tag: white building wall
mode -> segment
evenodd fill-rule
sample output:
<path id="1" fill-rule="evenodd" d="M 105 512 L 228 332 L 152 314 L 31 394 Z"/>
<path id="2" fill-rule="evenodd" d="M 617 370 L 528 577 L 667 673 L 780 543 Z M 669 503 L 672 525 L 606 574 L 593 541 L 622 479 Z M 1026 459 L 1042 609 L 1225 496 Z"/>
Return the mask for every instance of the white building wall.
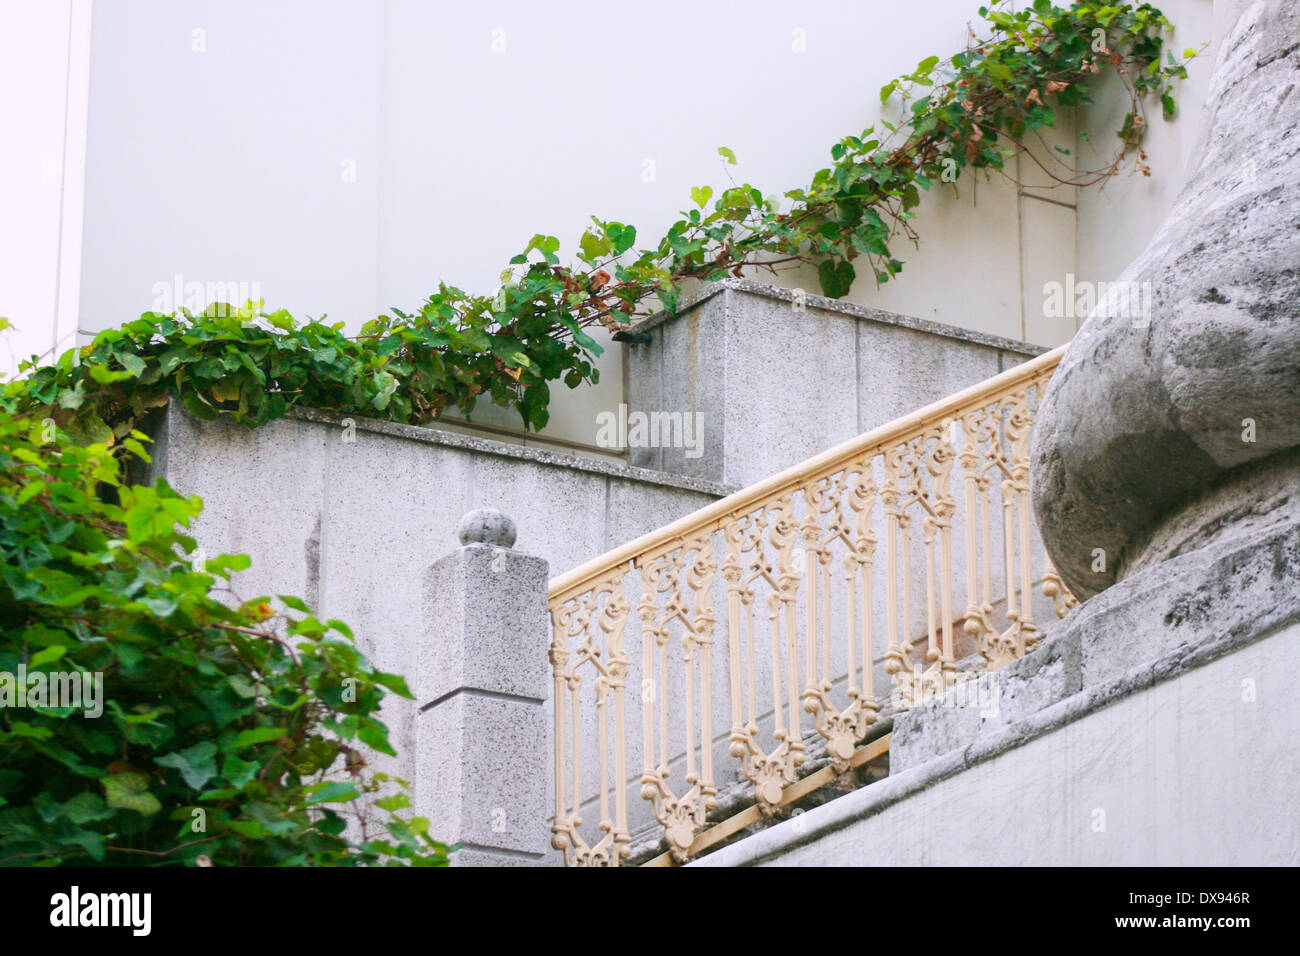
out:
<path id="1" fill-rule="evenodd" d="M 1293 809 L 1300 782 L 1300 762 L 1289 731 L 1300 719 L 1294 687 L 1300 672 L 1299 629 L 1293 624 L 1263 640 L 1135 694 L 928 787 L 828 835 L 765 861 L 767 865 L 796 866 L 1295 866 L 1300 860 L 1300 818 Z"/>
<path id="2" fill-rule="evenodd" d="M 1078 191 L 1077 278 L 1095 282 L 1114 280 L 1143 249 L 1173 204 L 1194 164 L 1203 122 L 1203 112 L 1215 51 L 1215 14 L 1234 0 L 1168 0 L 1157 4 L 1178 27 L 1168 47 L 1178 55 L 1209 40 L 1210 46 L 1193 61 L 1188 77 L 1174 92 L 1179 108 L 1174 122 L 1164 122 L 1158 102 L 1148 104 L 1149 128 L 1146 148 L 1150 157 L 1151 177 L 1137 175 L 1115 178 L 1102 188 Z M 1128 108 L 1128 99 L 1113 82 L 1099 92 L 1091 112 L 1091 129 L 1098 130 L 1118 129 Z M 1114 141 L 1110 135 L 1098 135 L 1093 143 L 1080 142 L 1080 153 L 1084 160 L 1095 166 Z"/>
<path id="3" fill-rule="evenodd" d="M 11 327 L 0 335 L 0 383 L 8 378 L 25 357 L 56 354 L 75 340 L 81 246 L 82 188 L 84 172 L 86 99 L 88 86 L 90 0 L 0 0 L 0 128 L 5 146 L 0 152 L 0 316 L 8 319 Z"/>
<path id="4" fill-rule="evenodd" d="M 774 193 L 806 184 L 837 139 L 878 120 L 880 85 L 930 54 L 946 55 L 964 45 L 976 0 L 917 0 L 907 4 L 758 0 L 739 5 L 672 0 L 650 5 L 568 0 L 563 4 L 313 0 L 94 0 L 93 27 L 82 27 L 88 54 L 74 49 L 68 63 L 89 62 L 90 108 L 69 105 L 69 126 L 86 128 L 85 227 L 62 267 L 80 280 L 80 328 L 87 336 L 146 311 L 177 282 L 242 282 L 276 308 L 358 324 L 381 310 L 416 307 L 441 279 L 475 292 L 495 288 L 498 273 L 535 231 L 555 234 L 570 251 L 592 214 L 635 224 L 649 242 L 687 205 L 690 185 L 725 186 L 727 173 Z M 850 292 L 849 300 L 1044 345 L 1066 341 L 1077 323 L 1043 315 L 1042 286 L 1071 272 L 1093 280 L 1113 278 L 1144 243 L 1176 194 L 1195 138 L 1210 57 L 1194 64 L 1177 122 L 1153 121 L 1152 176 L 1113 181 L 1103 190 L 1019 190 L 1002 178 L 961 182 L 957 198 L 929 195 L 918 219 L 921 249 L 898 243 L 905 272 L 880 290 L 866 277 Z M 622 346 L 614 345 L 601 360 L 602 384 L 572 393 L 556 382 L 549 435 L 572 442 L 595 442 L 595 409 L 615 405 L 623 392 Z M 28 325 L 54 330 L 49 271 L 58 267 L 57 246 L 19 240 L 16 226 L 1 222 L 7 249 L 30 245 L 31 260 L 0 288 L 0 314 L 13 313 L 14 287 L 36 289 L 20 311 Z M 1181 28 L 1173 47 L 1196 46 L 1213 33 L 1212 0 L 1166 0 L 1160 5 Z M 517 429 L 512 411 L 480 408 L 476 421 Z M 1115 119 L 1104 97 L 1089 125 L 1100 130 Z M 817 291 L 816 279 L 804 270 L 778 280 Z M 742 163 L 723 169 L 717 146 L 732 147 Z M 1046 182 L 1025 162 L 1018 175 L 1032 186 Z M 9 4 L 6 18 L 30 17 L 29 6 Z M 1058 143 L 1076 145 L 1068 127 Z"/>

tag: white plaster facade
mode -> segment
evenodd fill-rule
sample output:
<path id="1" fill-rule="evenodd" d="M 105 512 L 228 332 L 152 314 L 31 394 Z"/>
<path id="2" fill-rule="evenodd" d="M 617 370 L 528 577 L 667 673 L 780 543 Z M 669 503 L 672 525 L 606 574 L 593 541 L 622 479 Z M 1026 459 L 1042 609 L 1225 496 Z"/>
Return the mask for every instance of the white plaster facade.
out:
<path id="1" fill-rule="evenodd" d="M 727 183 L 715 147 L 729 145 L 742 161 L 732 174 L 775 193 L 807 182 L 836 140 L 878 120 L 878 87 L 926 56 L 959 50 L 978 5 L 974 0 L 917 0 L 904 4 L 755 0 L 740 7 L 675 0 L 650 5 L 483 3 L 202 0 L 56 0 L 39 4 L 4 0 L 0 80 L 25 94 L 6 101 L 5 125 L 21 130 L 0 181 L 0 202 L 24 214 L 0 217 L 0 309 L 19 329 L 1 353 L 7 374 L 19 359 L 134 318 L 176 281 L 242 284 L 278 308 L 357 323 L 391 307 L 414 307 L 442 280 L 476 292 L 492 288 L 508 259 L 538 230 L 558 236 L 569 250 L 593 214 L 636 224 L 644 238 L 656 236 L 687 203 L 690 185 Z M 1024 191 L 1000 179 L 960 183 L 959 198 L 928 196 L 918 219 L 920 250 L 899 243 L 902 277 L 882 288 L 860 279 L 848 301 L 1041 345 L 1056 345 L 1073 335 L 1076 320 L 1044 316 L 1042 286 L 1072 273 L 1091 282 L 1111 279 L 1142 248 L 1178 191 L 1198 127 L 1209 60 L 1194 61 L 1176 122 L 1152 121 L 1151 176 L 1111 181 L 1104 190 L 1039 189 L 1046 180 L 1026 162 L 1018 172 Z M 614 344 L 601 360 L 602 383 L 573 392 L 557 386 L 546 437 L 594 445 L 598 409 L 616 407 L 624 394 L 623 346 Z M 1179 28 L 1170 45 L 1177 51 L 1213 39 L 1213 0 L 1165 0 L 1160 5 Z M 513 411 L 481 408 L 476 421 L 518 431 Z M 1089 121 L 1100 132 L 1114 120 L 1114 97 L 1102 96 Z M 1065 117 L 1054 144 L 1078 148 L 1075 118 Z M 816 277 L 793 271 L 777 281 L 817 291 Z M 40 181 L 51 157 L 60 157 L 53 182 Z"/>

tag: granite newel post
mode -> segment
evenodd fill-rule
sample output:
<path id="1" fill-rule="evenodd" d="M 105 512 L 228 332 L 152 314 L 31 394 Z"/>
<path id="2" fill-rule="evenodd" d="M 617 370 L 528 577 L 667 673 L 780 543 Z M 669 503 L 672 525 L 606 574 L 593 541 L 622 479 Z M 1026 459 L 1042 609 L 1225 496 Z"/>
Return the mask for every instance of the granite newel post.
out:
<path id="1" fill-rule="evenodd" d="M 457 530 L 461 546 L 437 561 L 428 569 L 423 586 L 423 635 L 417 668 L 417 687 L 415 810 L 430 819 L 430 832 L 448 844 L 461 846 L 452 856 L 453 865 L 534 865 L 542 862 L 549 846 L 548 805 L 551 763 L 544 701 L 548 692 L 547 561 L 512 550 L 516 535 L 514 521 L 498 511 L 482 510 L 466 513 Z"/>

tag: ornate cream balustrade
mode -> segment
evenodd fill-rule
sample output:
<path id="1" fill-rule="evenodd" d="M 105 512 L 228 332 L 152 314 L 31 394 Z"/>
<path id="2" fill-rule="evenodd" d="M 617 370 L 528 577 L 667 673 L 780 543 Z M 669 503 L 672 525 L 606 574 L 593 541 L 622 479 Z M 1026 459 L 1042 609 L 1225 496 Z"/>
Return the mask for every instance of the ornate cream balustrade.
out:
<path id="1" fill-rule="evenodd" d="M 570 865 L 619 865 L 630 852 L 628 767 L 641 763 L 640 792 L 678 862 L 697 849 L 720 793 L 715 758 L 730 759 L 750 784 L 756 820 L 883 750 L 879 742 L 863 747 L 884 706 L 899 710 L 955 684 L 963 649 L 981 656 L 984 668 L 997 668 L 1024 655 L 1041 635 L 1034 618 L 1034 584 L 1059 616 L 1075 603 L 1041 551 L 1030 513 L 1028 443 L 1038 396 L 1060 359 L 1062 347 L 901 419 L 891 422 L 600 557 L 551 581 L 556 813 L 552 840 Z M 799 775 L 814 746 L 830 763 L 815 781 Z M 595 827 L 584 827 L 584 814 L 596 814 Z"/>

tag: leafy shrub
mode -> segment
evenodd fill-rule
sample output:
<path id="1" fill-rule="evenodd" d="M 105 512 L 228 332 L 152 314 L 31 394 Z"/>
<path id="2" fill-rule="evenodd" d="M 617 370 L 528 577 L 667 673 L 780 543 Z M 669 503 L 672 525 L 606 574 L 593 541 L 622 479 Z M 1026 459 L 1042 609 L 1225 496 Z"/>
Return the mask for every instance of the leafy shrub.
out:
<path id="1" fill-rule="evenodd" d="M 394 812 L 409 804 L 398 782 L 368 771 L 358 745 L 391 754 L 386 728 L 376 715 L 385 690 L 410 696 L 401 678 L 371 669 L 356 649 L 344 623 L 318 621 L 297 598 L 281 598 L 301 616 L 275 620 L 266 598 L 224 603 L 213 596 L 248 557 L 222 555 L 197 568 L 182 557 L 194 552 L 195 542 L 180 531 L 201 510 L 199 499 L 181 497 L 164 484 L 125 486 L 124 457 L 148 458 L 142 433 L 127 434 L 114 449 L 101 441 L 79 446 L 49 422 L 4 413 L 0 418 L 0 673 L 12 694 L 18 673 L 102 675 L 101 717 L 49 697 L 19 708 L 16 697 L 0 708 L 0 864 L 435 865 L 446 863 L 445 847 L 429 838 L 424 820 L 404 821 Z"/>

